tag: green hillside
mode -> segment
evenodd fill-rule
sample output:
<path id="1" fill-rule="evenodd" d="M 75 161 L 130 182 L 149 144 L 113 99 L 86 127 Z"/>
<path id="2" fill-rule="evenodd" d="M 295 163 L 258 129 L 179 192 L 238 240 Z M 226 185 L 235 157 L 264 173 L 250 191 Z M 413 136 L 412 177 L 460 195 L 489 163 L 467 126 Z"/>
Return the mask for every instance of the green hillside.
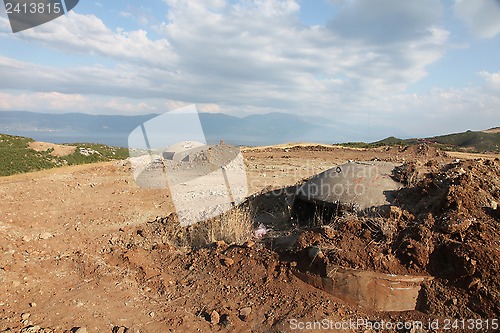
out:
<path id="1" fill-rule="evenodd" d="M 500 153 L 500 133 L 490 133 L 478 131 L 468 131 L 466 132 L 446 135 L 429 138 L 428 140 L 458 148 L 461 150 L 476 152 L 491 152 Z"/>
<path id="2" fill-rule="evenodd" d="M 29 148 L 29 143 L 35 141 L 30 138 L 0 134 L 0 176 L 6 176 L 14 174 L 42 170 L 67 165 L 81 164 L 108 161 L 118 159 L 123 159 L 128 157 L 128 149 L 124 148 L 119 148 L 98 144 L 89 144 L 85 143 L 69 144 L 76 147 L 75 152 L 69 155 L 61 157 L 51 155 L 51 149 L 44 151 L 36 151 Z"/>
<path id="3" fill-rule="evenodd" d="M 445 150 L 462 151 L 482 153 L 491 152 L 496 153 L 500 153 L 500 129 L 496 128 L 485 131 L 468 131 L 464 132 L 432 137 L 423 139 L 400 139 L 392 136 L 379 141 L 370 143 L 358 142 L 351 142 L 340 144 L 343 146 L 358 148 L 372 148 L 386 146 L 405 146 L 423 143 L 436 145 L 441 149 Z"/>

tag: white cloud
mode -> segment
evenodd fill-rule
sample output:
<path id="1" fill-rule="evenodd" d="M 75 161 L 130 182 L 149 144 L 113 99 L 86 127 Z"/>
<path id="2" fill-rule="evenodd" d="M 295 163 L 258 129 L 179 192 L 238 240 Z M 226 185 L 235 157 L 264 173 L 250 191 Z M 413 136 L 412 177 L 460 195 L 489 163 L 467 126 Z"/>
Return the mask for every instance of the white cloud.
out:
<path id="1" fill-rule="evenodd" d="M 86 100 L 82 95 L 76 94 L 62 94 L 57 92 L 45 93 L 23 93 L 19 94 L 9 93 L 0 93 L 0 110 L 28 110 L 39 109 L 42 104 L 47 110 L 61 110 L 65 109 L 69 111 L 73 109 L 75 106 L 80 105 Z"/>
<path id="2" fill-rule="evenodd" d="M 124 98 L 115 97 L 111 99 L 93 95 L 69 94 L 54 92 L 0 92 L 0 110 L 7 111 L 17 111 L 22 110 L 55 113 L 61 113 L 78 112 L 94 114 L 115 114 L 160 113 L 165 111 L 161 105 L 161 101 L 155 101 L 141 102 Z"/>
<path id="3" fill-rule="evenodd" d="M 80 66 L 42 65 L 0 56 L 0 89 L 22 91 L 23 99 L 35 101 L 30 105 L 53 105 L 42 98 L 52 98 L 53 91 L 73 97 L 76 108 L 85 112 L 128 113 L 161 112 L 195 102 L 204 112 L 225 112 L 237 114 L 272 112 L 276 111 L 321 116 L 361 126 L 357 122 L 402 129 L 406 134 L 434 128 L 427 123 L 432 119 L 454 119 L 445 126 L 455 126 L 455 118 L 467 123 L 469 118 L 478 122 L 476 114 L 491 115 L 495 121 L 500 121 L 491 110 L 498 109 L 498 98 L 487 94 L 482 87 L 457 91 L 445 90 L 416 95 L 406 94 L 406 88 L 427 75 L 427 68 L 441 59 L 446 51 L 450 33 L 441 26 L 441 6 L 438 0 L 428 0 L 407 2 L 383 0 L 341 0 L 342 8 L 327 26 L 306 26 L 300 23 L 298 2 L 291 0 L 189 1 L 169 0 L 168 22 L 154 27 L 160 39 L 152 40 L 145 30 L 127 31 L 109 29 L 99 17 L 72 12 L 50 23 L 18 34 L 0 33 L 2 38 L 17 38 L 58 50 L 60 55 L 97 55 L 112 60 L 112 64 Z M 496 73 L 483 72 L 485 80 Z M 22 108 L 37 111 L 31 108 L 11 105 L 10 109 Z M 62 111 L 68 104 L 53 108 Z M 6 25 L 0 18 L 0 27 Z"/>
<path id="4" fill-rule="evenodd" d="M 484 80 L 488 88 L 492 89 L 493 91 L 500 92 L 500 70 L 499 72 L 491 73 L 487 71 L 481 71 L 479 74 Z"/>
<path id="5" fill-rule="evenodd" d="M 105 94 L 119 94 L 120 85 L 124 93 L 139 97 L 163 93 L 167 99 L 209 103 L 216 101 L 231 105 L 249 105 L 290 109 L 298 105 L 316 105 L 318 100 L 326 100 L 325 95 L 331 96 L 330 104 L 340 106 L 355 100 L 362 103 L 382 94 L 403 90 L 407 85 L 426 76 L 426 67 L 440 58 L 445 50 L 447 32 L 434 26 L 439 15 L 427 13 L 431 0 L 409 6 L 397 5 L 387 13 L 389 18 L 393 15 L 407 17 L 409 29 L 391 26 L 394 31 L 404 31 L 405 37 L 400 33 L 397 44 L 393 38 L 386 36 L 387 42 L 367 43 L 345 36 L 339 36 L 337 31 L 320 27 L 306 27 L 298 20 L 299 4 L 292 0 L 244 0 L 234 3 L 222 0 L 206 1 L 181 1 L 169 0 L 168 22 L 156 29 L 164 38 L 157 40 L 149 40 L 146 31 L 110 31 L 99 18 L 92 15 L 81 15 L 73 12 L 52 22 L 16 35 L 24 40 L 35 41 L 59 50 L 89 55 L 96 54 L 115 60 L 120 64 L 115 67 L 55 70 L 45 69 L 56 74 L 50 79 L 42 72 L 44 85 L 82 87 L 78 92 L 93 92 L 98 89 Z M 383 19 L 384 10 L 373 8 L 372 2 L 364 0 L 347 5 L 338 18 L 339 22 L 358 11 L 366 22 L 369 13 L 376 10 L 378 19 Z M 384 35 L 386 27 L 367 26 L 369 32 L 380 30 Z M 18 88 L 27 81 L 18 78 Z M 358 22 L 351 22 L 349 26 L 354 29 Z M 80 75 L 87 80 L 72 80 Z M 110 89 L 103 88 L 104 80 Z"/>
<path id="6" fill-rule="evenodd" d="M 455 0 L 454 7 L 455 15 L 462 20 L 463 20 L 470 30 L 477 36 L 481 38 L 492 38 L 500 34 L 500 1 L 494 0 Z"/>
<path id="7" fill-rule="evenodd" d="M 378 113 L 384 117 L 378 121 L 392 124 L 406 135 L 412 137 L 419 136 L 423 137 L 428 136 L 461 131 L 468 129 L 475 130 L 483 130 L 500 124 L 500 114 L 498 110 L 500 103 L 500 97 L 490 93 L 482 86 L 453 89 L 434 89 L 429 92 L 418 94 L 404 94 L 391 96 L 383 103 L 376 105 L 380 109 Z"/>
<path id="8" fill-rule="evenodd" d="M 69 13 L 43 25 L 14 34 L 5 28 L 5 22 L 0 22 L 0 36 L 19 39 L 31 42 L 38 42 L 49 48 L 55 49 L 68 54 L 98 55 L 110 58 L 120 62 L 163 67 L 169 67 L 175 56 L 171 50 L 169 44 L 165 39 L 159 40 L 149 40 L 146 30 L 124 31 L 112 31 L 104 24 L 102 20 L 93 15 L 83 15 L 70 11 Z"/>

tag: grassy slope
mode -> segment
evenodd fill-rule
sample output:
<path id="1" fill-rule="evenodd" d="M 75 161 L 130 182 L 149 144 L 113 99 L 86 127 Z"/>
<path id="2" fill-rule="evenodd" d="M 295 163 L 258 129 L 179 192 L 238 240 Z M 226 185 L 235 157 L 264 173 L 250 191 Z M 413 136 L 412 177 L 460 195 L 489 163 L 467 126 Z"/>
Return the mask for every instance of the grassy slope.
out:
<path id="1" fill-rule="evenodd" d="M 128 157 L 128 149 L 112 147 L 98 144 L 86 144 L 84 143 L 70 144 L 77 147 L 75 153 L 63 157 L 59 157 L 50 155 L 50 151 L 44 151 L 38 152 L 28 147 L 29 143 L 35 140 L 29 138 L 0 134 L 0 176 L 5 176 L 14 174 L 34 171 L 52 168 L 67 165 L 81 164 L 123 159 Z M 79 148 L 87 148 L 99 152 L 99 154 L 92 154 L 88 156 L 81 154 Z"/>
<path id="2" fill-rule="evenodd" d="M 500 133 L 490 133 L 480 132 L 468 131 L 466 132 L 440 136 L 428 139 L 442 144 L 450 145 L 462 148 L 462 149 L 477 152 L 493 152 L 500 153 Z"/>
<path id="3" fill-rule="evenodd" d="M 389 137 L 385 139 L 371 143 L 357 142 L 350 142 L 341 145 L 359 148 L 371 148 L 383 146 L 389 146 L 400 145 L 402 146 L 411 145 L 423 142 L 437 144 L 441 149 L 448 150 L 474 152 L 483 153 L 487 152 L 500 153 L 500 132 L 484 132 L 469 131 L 465 132 L 433 137 L 422 140 L 414 139 L 400 139 L 393 137 Z"/>

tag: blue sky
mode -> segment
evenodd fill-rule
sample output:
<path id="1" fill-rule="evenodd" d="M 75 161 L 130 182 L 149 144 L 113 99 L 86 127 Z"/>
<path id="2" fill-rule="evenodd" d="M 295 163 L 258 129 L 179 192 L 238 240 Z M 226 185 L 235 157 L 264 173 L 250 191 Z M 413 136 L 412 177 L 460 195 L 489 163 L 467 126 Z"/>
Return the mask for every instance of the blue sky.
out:
<path id="1" fill-rule="evenodd" d="M 0 11 L 0 112 L 19 110 L 56 113 L 79 112 L 98 114 L 134 114 L 161 113 L 194 103 L 200 111 L 225 113 L 237 116 L 259 113 L 282 112 L 317 118 L 335 125 L 348 126 L 363 140 L 373 140 L 389 135 L 416 137 L 468 130 L 478 130 L 500 125 L 500 0 L 234 0 L 193 0 L 103 1 L 81 0 L 72 12 L 53 21 L 13 35 L 3 6 Z"/>

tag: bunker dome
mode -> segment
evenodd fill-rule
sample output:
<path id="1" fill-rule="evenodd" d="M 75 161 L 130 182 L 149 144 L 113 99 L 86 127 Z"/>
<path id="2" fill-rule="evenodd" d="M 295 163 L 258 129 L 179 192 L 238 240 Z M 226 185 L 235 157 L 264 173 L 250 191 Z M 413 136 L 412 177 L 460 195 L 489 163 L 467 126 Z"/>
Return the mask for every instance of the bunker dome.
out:
<path id="1" fill-rule="evenodd" d="M 207 149 L 208 147 L 207 145 L 196 141 L 182 141 L 184 142 L 179 142 L 170 146 L 166 148 L 162 155 L 165 160 L 170 160 L 174 162 L 178 162 L 182 161 L 184 162 L 188 162 L 198 153 Z"/>
<path id="2" fill-rule="evenodd" d="M 389 162 L 373 161 L 367 162 L 352 162 L 346 163 L 325 171 L 306 181 L 298 190 L 296 201 L 297 200 L 318 205 L 329 206 L 350 206 L 359 212 L 366 212 L 373 208 L 393 204 L 396 193 L 403 185 L 403 184 L 393 179 L 393 171 L 398 164 Z"/>

